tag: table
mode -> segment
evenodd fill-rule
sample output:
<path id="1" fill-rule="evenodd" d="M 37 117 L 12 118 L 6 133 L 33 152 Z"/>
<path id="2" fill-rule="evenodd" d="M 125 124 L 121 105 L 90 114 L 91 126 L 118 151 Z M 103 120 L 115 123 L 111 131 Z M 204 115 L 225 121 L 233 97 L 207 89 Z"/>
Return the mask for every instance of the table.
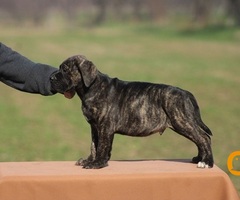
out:
<path id="1" fill-rule="evenodd" d="M 187 160 L 138 160 L 134 161 L 110 161 L 108 167 L 96 170 L 90 169 L 83 169 L 78 166 L 74 166 L 75 162 L 70 161 L 48 162 L 6 162 L 0 163 L 0 200 L 73 200 L 77 199 L 86 200 L 151 200 L 159 199 L 164 200 L 221 200 L 239 200 L 239 197 L 228 175 L 215 165 L 212 169 L 200 169 Z"/>

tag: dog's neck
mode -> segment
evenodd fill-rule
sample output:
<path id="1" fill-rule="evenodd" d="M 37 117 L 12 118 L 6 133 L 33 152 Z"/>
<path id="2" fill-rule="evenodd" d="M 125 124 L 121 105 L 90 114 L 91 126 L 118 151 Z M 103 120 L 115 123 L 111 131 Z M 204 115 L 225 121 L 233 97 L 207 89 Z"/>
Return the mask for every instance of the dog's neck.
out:
<path id="1" fill-rule="evenodd" d="M 87 95 L 90 91 L 93 92 L 94 90 L 98 91 L 101 84 L 104 80 L 103 80 L 104 78 L 102 77 L 104 77 L 102 73 L 100 72 L 98 72 L 98 74 L 91 84 L 89 85 L 91 86 L 87 87 L 86 86 L 83 81 L 80 81 L 78 85 L 75 88 L 78 95 L 82 101 L 85 100 L 88 95 Z"/>

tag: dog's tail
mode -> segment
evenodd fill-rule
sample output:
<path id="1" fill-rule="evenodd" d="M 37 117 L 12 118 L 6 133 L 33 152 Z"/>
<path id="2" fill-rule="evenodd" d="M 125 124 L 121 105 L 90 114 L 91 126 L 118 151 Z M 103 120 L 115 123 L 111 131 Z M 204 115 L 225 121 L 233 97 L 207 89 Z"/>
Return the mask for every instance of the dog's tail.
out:
<path id="1" fill-rule="evenodd" d="M 196 100 L 194 96 L 190 93 L 190 100 L 194 108 L 195 112 L 195 117 L 196 121 L 199 126 L 199 127 L 203 132 L 209 136 L 209 137 L 213 135 L 211 131 L 204 123 L 201 118 L 200 111 L 199 107 Z"/>

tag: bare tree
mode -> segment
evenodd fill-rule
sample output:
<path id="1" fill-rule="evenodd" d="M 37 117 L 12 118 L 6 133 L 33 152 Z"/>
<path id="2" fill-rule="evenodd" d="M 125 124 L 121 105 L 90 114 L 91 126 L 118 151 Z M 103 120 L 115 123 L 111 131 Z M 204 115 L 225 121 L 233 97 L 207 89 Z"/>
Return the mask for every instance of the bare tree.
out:
<path id="1" fill-rule="evenodd" d="M 194 22 L 195 22 L 203 26 L 206 26 L 208 23 L 210 9 L 211 5 L 209 0 L 195 0 L 194 3 Z"/>
<path id="2" fill-rule="evenodd" d="M 145 2 L 148 4 L 150 13 L 152 19 L 156 21 L 160 19 L 164 16 L 166 11 L 165 8 L 165 0 L 150 0 Z"/>
<path id="3" fill-rule="evenodd" d="M 240 0 L 228 0 L 228 6 L 229 14 L 233 16 L 236 24 L 239 26 L 240 26 Z"/>
<path id="4" fill-rule="evenodd" d="M 94 0 L 94 2 L 96 5 L 98 9 L 98 13 L 93 23 L 95 24 L 99 24 L 103 22 L 104 22 L 105 18 L 106 18 L 106 14 L 108 1 L 106 0 Z"/>
<path id="5" fill-rule="evenodd" d="M 146 0 L 125 0 L 124 2 L 121 0 L 112 0 L 112 2 L 114 7 L 114 11 L 116 15 L 117 18 L 122 19 L 126 18 L 126 16 L 127 14 L 127 18 L 132 17 L 136 20 L 141 20 L 142 16 L 142 14 L 141 12 L 144 6 Z"/>
<path id="6" fill-rule="evenodd" d="M 142 15 L 141 11 L 145 6 L 146 8 L 146 4 L 147 0 L 131 0 L 131 3 L 133 7 L 133 17 L 138 20 L 141 20 L 142 19 Z"/>
<path id="7" fill-rule="evenodd" d="M 48 0 L 35 1 L 27 0 L 23 0 L 20 2 L 17 0 L 0 0 L 1 8 L 8 12 L 14 19 L 19 21 L 27 19 L 31 19 L 34 23 L 40 23 L 46 14 L 49 2 Z"/>

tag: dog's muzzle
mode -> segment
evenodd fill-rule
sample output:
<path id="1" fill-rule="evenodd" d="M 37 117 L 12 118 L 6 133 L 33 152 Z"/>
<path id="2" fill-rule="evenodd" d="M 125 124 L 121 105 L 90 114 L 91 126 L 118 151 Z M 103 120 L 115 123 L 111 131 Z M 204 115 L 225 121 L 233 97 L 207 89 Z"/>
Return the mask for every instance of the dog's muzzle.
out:
<path id="1" fill-rule="evenodd" d="M 64 79 L 64 77 L 62 73 L 58 71 L 58 72 L 53 73 L 50 77 L 50 81 L 52 90 L 62 94 L 64 94 L 65 97 L 69 99 L 73 98 L 73 97 L 75 94 L 75 88 L 70 88 L 69 90 L 69 84 L 67 83 L 68 81 Z"/>

